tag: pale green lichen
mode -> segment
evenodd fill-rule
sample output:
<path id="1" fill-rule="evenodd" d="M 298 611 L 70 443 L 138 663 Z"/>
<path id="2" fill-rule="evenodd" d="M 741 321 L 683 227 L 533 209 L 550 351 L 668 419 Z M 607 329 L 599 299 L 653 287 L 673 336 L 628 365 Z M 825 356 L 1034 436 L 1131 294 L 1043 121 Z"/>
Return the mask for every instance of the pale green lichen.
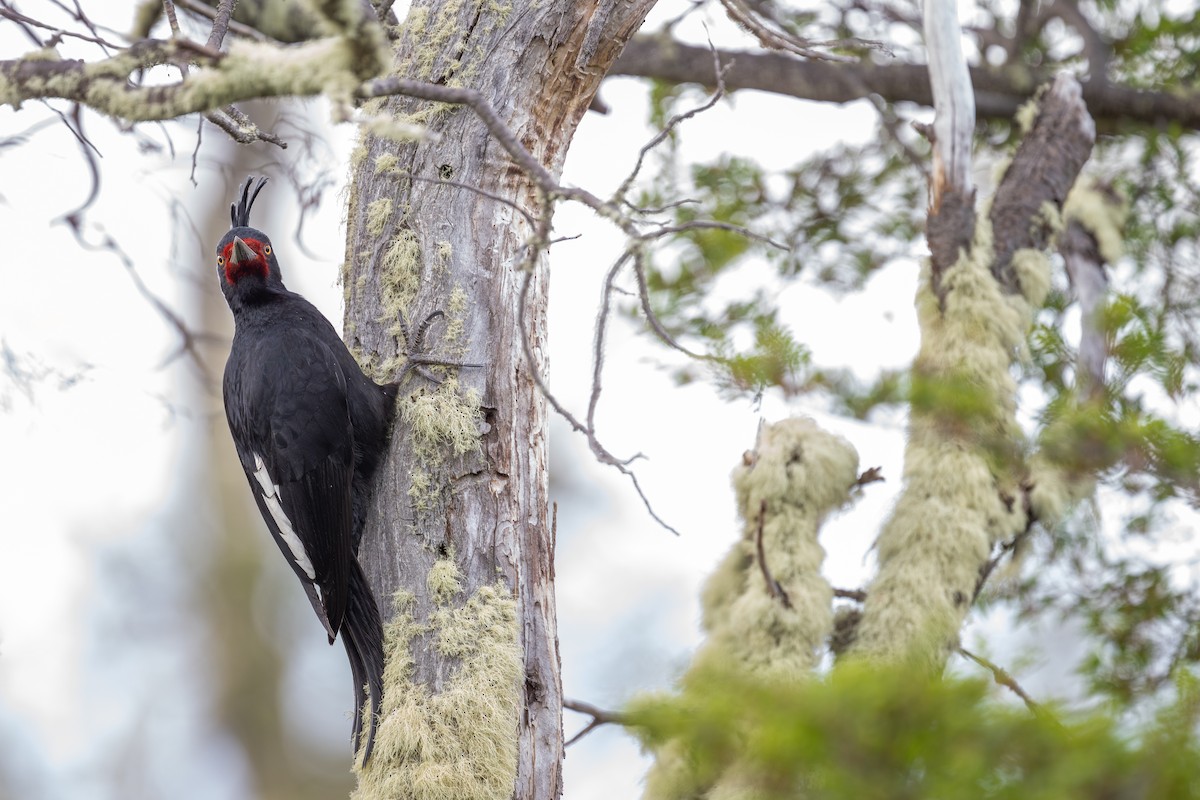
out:
<path id="1" fill-rule="evenodd" d="M 482 423 L 481 405 L 478 392 L 472 388 L 460 394 L 457 380 L 452 377 L 446 379 L 433 391 L 421 391 L 401 398 L 398 402 L 400 415 L 411 437 L 414 456 L 425 461 L 435 459 L 447 450 L 457 457 L 480 449 L 480 431 Z"/>
<path id="2" fill-rule="evenodd" d="M 1040 102 L 1049 84 L 1043 84 L 1034 94 L 1031 98 L 1019 107 L 1014 117 L 1020 136 L 1024 137 L 1031 130 L 1040 112 Z"/>
<path id="3" fill-rule="evenodd" d="M 1114 264 L 1124 255 L 1124 229 L 1129 210 L 1128 199 L 1116 189 L 1103 185 L 1093 178 L 1078 180 L 1068 196 L 1063 214 L 1068 220 L 1077 222 L 1085 228 L 1096 240 L 1101 257 L 1109 264 Z"/>
<path id="4" fill-rule="evenodd" d="M 395 73 L 421 80 L 433 80 L 452 88 L 471 85 L 487 57 L 486 51 L 478 44 L 468 47 L 467 36 L 480 40 L 507 20 L 512 11 L 512 5 L 491 0 L 445 0 L 431 9 L 425 6 L 411 10 L 403 25 L 403 30 L 412 40 L 408 58 L 396 66 Z M 433 104 L 425 110 L 424 121 L 452 111 L 458 106 L 446 104 Z"/>
<path id="5" fill-rule="evenodd" d="M 1015 251 L 1010 259 L 1020 287 L 1022 298 L 1017 301 L 1022 304 L 1017 307 L 1017 311 L 1027 318 L 1023 320 L 1026 330 L 1032 321 L 1031 316 L 1044 305 L 1052 284 L 1052 271 L 1048 255 L 1043 251 L 1030 248 L 1022 248 Z"/>
<path id="6" fill-rule="evenodd" d="M 440 559 L 434 563 L 427 576 L 426 581 L 427 590 L 437 605 L 446 605 L 455 595 L 461 591 L 460 574 L 453 558 L 453 553 L 449 553 L 448 557 Z"/>
<path id="7" fill-rule="evenodd" d="M 387 153 L 376 156 L 374 170 L 375 174 L 389 173 L 396 169 L 399 163 L 399 157 L 392 153 Z"/>
<path id="8" fill-rule="evenodd" d="M 407 121 L 397 116 L 381 113 L 367 116 L 362 123 L 363 128 L 372 135 L 398 143 L 407 143 L 421 141 L 428 137 L 428 129 L 423 125 Z"/>
<path id="9" fill-rule="evenodd" d="M 367 230 L 370 235 L 378 237 L 382 234 L 391 220 L 395 202 L 390 198 L 381 198 L 368 204 L 367 208 L 366 223 Z"/>
<path id="10" fill-rule="evenodd" d="M 467 309 L 467 295 L 461 286 L 456 285 L 451 291 L 446 304 L 446 322 L 441 339 L 448 352 L 455 356 L 461 356 L 466 352 L 465 331 L 465 320 Z"/>
<path id="11" fill-rule="evenodd" d="M 410 228 L 402 227 L 396 231 L 381 260 L 381 322 L 392 322 L 394 335 L 400 333 L 398 320 L 406 315 L 420 287 L 420 246 L 415 234 Z"/>
<path id="12" fill-rule="evenodd" d="M 987 560 L 994 544 L 1020 534 L 1028 522 L 1020 497 L 1024 469 L 1019 455 L 1024 437 L 1016 421 L 1016 385 L 1010 368 L 1023 343 L 1033 312 L 1030 300 L 1042 301 L 1050 283 L 1044 256 L 1022 253 L 1014 264 L 1024 295 L 1007 294 L 990 272 L 993 248 L 987 216 L 979 215 L 973 247 L 942 275 L 943 302 L 932 291 L 927 266 L 922 275 L 917 303 L 923 340 L 914 366 L 915 380 L 949 383 L 969 389 L 979 397 L 979 408 L 968 418 L 956 419 L 941 408 L 913 407 L 904 468 L 905 487 L 877 540 L 879 571 L 868 592 L 851 654 L 901 659 L 919 651 L 934 669 L 940 666 L 971 605 L 980 566 Z"/>
<path id="13" fill-rule="evenodd" d="M 767 680 L 795 681 L 810 676 L 819 663 L 833 624 L 831 587 L 820 571 L 825 555 L 817 536 L 826 515 L 847 502 L 857 475 L 857 454 L 845 440 L 820 430 L 810 419 L 789 419 L 764 428 L 752 458 L 734 471 L 733 482 L 743 523 L 742 535 L 708 580 L 702 592 L 703 624 L 708 636 L 681 682 L 683 693 L 688 693 L 690 679 L 713 669 L 743 669 Z M 675 742 L 669 742 L 655 753 L 655 764 L 647 775 L 645 797 L 654 800 L 682 800 L 695 797 L 750 798 L 740 765 L 736 762 L 719 775 L 710 774 Z M 763 572 L 764 563 L 773 582 L 770 586 Z M 760 541 L 763 553 L 761 563 L 757 555 Z"/>
<path id="14" fill-rule="evenodd" d="M 444 268 L 448 267 L 451 258 L 453 254 L 453 245 L 448 241 L 443 240 L 436 243 L 435 251 L 438 257 L 438 263 L 440 267 Z"/>
<path id="15" fill-rule="evenodd" d="M 727 664 L 731 658 L 751 670 L 798 677 L 808 674 L 816 665 L 832 624 L 831 588 L 820 572 L 825 553 L 818 542 L 818 531 L 826 515 L 847 501 L 856 476 L 857 454 L 845 440 L 820 430 L 811 420 L 796 417 L 763 428 L 752 465 L 735 469 L 733 480 L 740 515 L 744 521 L 743 534 L 704 588 L 702 598 L 708 641 L 695 660 L 700 666 L 710 657 Z M 772 576 L 787 597 L 787 604 L 769 588 L 755 557 L 760 531 L 765 560 Z"/>
<path id="16" fill-rule="evenodd" d="M 414 509 L 419 512 L 431 510 L 434 496 L 432 480 L 430 474 L 423 469 L 413 468 L 409 473 L 409 486 L 407 493 Z"/>
<path id="17" fill-rule="evenodd" d="M 399 591 L 394 598 L 395 616 L 385 629 L 386 662 L 383 705 L 371 763 L 359 771 L 359 784 L 351 800 L 510 800 L 517 775 L 517 728 L 522 699 L 523 656 L 519 642 L 517 607 L 510 591 L 501 583 L 481 587 L 461 605 L 454 604 L 461 591 L 461 577 L 451 557 L 436 562 L 427 581 L 435 607 L 425 625 L 414 620 L 412 595 Z M 433 645 L 441 657 L 454 660 L 437 692 L 413 680 L 412 641 L 423 634 L 432 634 Z"/>

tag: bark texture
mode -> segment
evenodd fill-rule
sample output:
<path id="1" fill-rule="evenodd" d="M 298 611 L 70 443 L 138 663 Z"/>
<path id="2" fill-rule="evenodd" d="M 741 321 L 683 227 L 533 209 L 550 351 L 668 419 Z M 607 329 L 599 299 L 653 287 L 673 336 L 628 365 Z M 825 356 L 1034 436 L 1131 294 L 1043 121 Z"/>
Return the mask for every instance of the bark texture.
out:
<path id="1" fill-rule="evenodd" d="M 446 313 L 425 333 L 425 349 L 442 358 L 482 363 L 482 369 L 452 370 L 458 378 L 439 387 L 409 371 L 399 397 L 400 416 L 364 538 L 362 557 L 386 619 L 405 621 L 410 659 L 404 678 L 436 697 L 469 663 L 445 645 L 447 592 L 464 607 L 499 582 L 515 602 L 516 637 L 523 665 L 511 735 L 517 740 L 514 797 L 543 800 L 561 795 L 561 690 L 556 632 L 552 535 L 547 515 L 546 408 L 531 371 L 544 369 L 546 275 L 544 258 L 528 251 L 535 231 L 513 204 L 536 217 L 543 209 L 535 186 L 512 163 L 471 110 L 397 97 L 367 104 L 385 128 L 390 119 L 423 124 L 433 135 L 419 142 L 399 143 L 383 136 L 367 135 L 353 158 L 345 270 L 346 340 L 378 380 L 394 380 L 416 340 L 406 342 L 399 320 L 409 321 L 413 340 L 422 320 L 437 309 Z M 394 75 L 450 86 L 465 86 L 482 92 L 523 145 L 557 177 L 572 135 L 607 68 L 653 4 L 652 0 L 585 2 L 555 0 L 519 9 L 494 3 L 415 3 L 394 47 Z M 526 326 L 536 361 L 528 364 L 521 347 L 521 324 Z M 456 573 L 449 583 L 435 579 L 437 570 Z M 530 269 L 532 282 L 523 301 L 521 292 Z"/>

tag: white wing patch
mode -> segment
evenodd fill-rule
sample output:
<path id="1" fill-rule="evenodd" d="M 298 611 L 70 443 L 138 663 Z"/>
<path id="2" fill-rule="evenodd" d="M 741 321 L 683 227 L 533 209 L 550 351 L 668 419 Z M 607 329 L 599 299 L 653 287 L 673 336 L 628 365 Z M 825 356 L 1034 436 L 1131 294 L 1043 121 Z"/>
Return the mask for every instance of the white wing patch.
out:
<path id="1" fill-rule="evenodd" d="M 261 456 L 255 453 L 255 478 L 262 488 L 266 507 L 276 523 L 282 538 L 288 547 L 294 559 L 310 580 L 315 580 L 315 570 L 304 549 L 303 545 L 282 508 L 279 498 L 279 489 L 270 476 Z"/>

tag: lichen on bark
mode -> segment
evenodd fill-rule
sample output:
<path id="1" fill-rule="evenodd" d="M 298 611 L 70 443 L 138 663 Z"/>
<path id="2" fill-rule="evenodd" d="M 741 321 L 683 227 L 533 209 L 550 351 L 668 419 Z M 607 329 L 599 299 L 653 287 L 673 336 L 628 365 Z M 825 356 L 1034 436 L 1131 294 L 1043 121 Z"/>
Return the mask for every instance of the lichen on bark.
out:
<path id="1" fill-rule="evenodd" d="M 510 800 L 517 773 L 516 729 L 521 702 L 523 655 L 518 633 L 516 600 L 502 582 L 482 586 L 463 601 L 462 577 L 452 555 L 436 561 L 428 573 L 425 590 L 435 606 L 425 626 L 417 623 L 412 613 L 413 595 L 402 590 L 393 599 L 395 615 L 385 628 L 386 663 L 383 706 L 372 761 L 358 772 L 359 784 L 351 800 Z M 436 690 L 412 679 L 412 640 L 428 633 L 436 650 L 455 664 L 442 679 Z"/>

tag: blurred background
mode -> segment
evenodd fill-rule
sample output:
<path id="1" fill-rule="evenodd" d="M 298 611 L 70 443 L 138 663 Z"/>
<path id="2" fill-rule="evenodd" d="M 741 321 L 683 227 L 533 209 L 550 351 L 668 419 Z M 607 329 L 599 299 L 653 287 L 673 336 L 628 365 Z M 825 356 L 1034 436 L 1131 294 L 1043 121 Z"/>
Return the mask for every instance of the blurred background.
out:
<path id="1" fill-rule="evenodd" d="M 350 792 L 350 682 L 341 646 L 331 648 L 257 514 L 231 447 L 218 390 L 232 323 L 215 278 L 212 250 L 229 223 L 228 204 L 246 174 L 271 176 L 252 221 L 272 235 L 288 287 L 307 296 L 340 327 L 343 193 L 354 126 L 331 124 L 323 101 L 248 104 L 246 111 L 290 145 L 240 147 L 196 118 L 127 130 L 88 111 L 64 125 L 62 108 L 38 104 L 0 111 L 0 228 L 4 249 L 0 305 L 0 797 L 24 800 L 331 798 Z M 557 591 L 565 695 L 611 709 L 639 691 L 669 686 L 699 639 L 697 591 L 706 574 L 740 533 L 727 478 L 763 421 L 806 413 L 857 447 L 863 468 L 881 466 L 884 477 L 823 530 L 832 584 L 856 589 L 872 571 L 871 542 L 900 485 L 904 416 L 882 412 L 863 422 L 833 416 L 815 399 L 727 399 L 705 380 L 680 384 L 671 376 L 676 360 L 629 323 L 615 326 L 609 345 L 598 435 L 615 455 L 646 454 L 635 469 L 656 512 L 682 533 L 676 537 L 652 521 L 626 479 L 594 462 L 583 440 L 552 420 L 551 495 L 558 508 Z M 918 346 L 913 307 L 918 261 L 902 253 L 873 275 L 862 292 L 842 295 L 811 275 L 775 286 L 786 324 L 818 365 L 845 368 L 865 379 L 907 366 Z M 685 163 L 731 153 L 753 154 L 765 168 L 786 169 L 807 154 L 876 136 L 877 112 L 866 100 L 840 108 L 744 92 L 686 123 L 679 143 Z M 590 388 L 592 329 L 604 274 L 623 244 L 615 231 L 582 208 L 565 206 L 555 215 L 556 236 L 580 236 L 553 247 L 549 326 L 550 386 L 570 408 L 585 409 Z M 610 111 L 585 117 L 568 157 L 564 180 L 603 196 L 615 189 L 650 136 L 647 83 L 610 78 L 600 92 Z M 964 637 L 1004 662 L 1039 699 L 1075 699 L 1078 631 L 1049 622 L 1014 627 L 1012 612 L 999 607 L 976 615 Z M 635 797 L 646 763 L 632 738 L 607 725 L 567 749 L 567 800 Z M 738 36 L 718 14 L 690 16 L 675 33 L 693 40 Z M 0 21 L 0 52 L 10 57 L 30 47 L 15 26 Z M 93 12 L 118 31 L 129 28 L 128 11 L 115 7 Z M 650 25 L 673 18 L 692 4 L 663 1 Z M 766 267 L 741 271 L 739 281 L 777 281 Z M 568 737 L 588 721 L 567 711 Z M 101 175 L 93 198 L 92 165 Z"/>

